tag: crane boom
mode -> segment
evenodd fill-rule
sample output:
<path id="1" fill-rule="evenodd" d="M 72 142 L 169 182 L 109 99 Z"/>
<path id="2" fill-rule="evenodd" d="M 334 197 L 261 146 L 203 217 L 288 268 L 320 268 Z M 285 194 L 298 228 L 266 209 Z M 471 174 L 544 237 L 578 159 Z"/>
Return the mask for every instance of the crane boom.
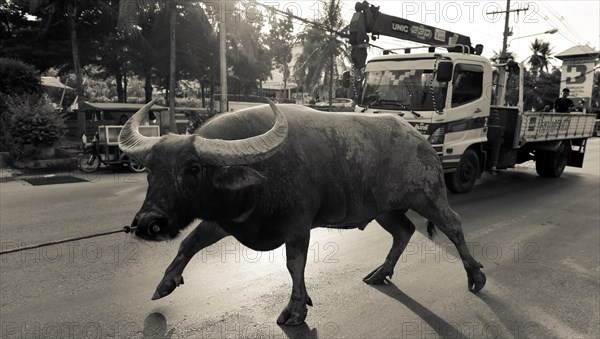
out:
<path id="1" fill-rule="evenodd" d="M 365 64 L 369 39 L 369 33 L 373 36 L 383 35 L 405 40 L 416 42 L 421 42 L 427 45 L 434 46 L 463 45 L 469 47 L 472 54 L 470 37 L 397 17 L 392 16 L 379 12 L 379 7 L 371 5 L 366 1 L 356 3 L 355 8 L 356 13 L 353 16 L 350 23 L 350 43 L 352 47 L 352 61 L 358 69 L 363 68 Z"/>

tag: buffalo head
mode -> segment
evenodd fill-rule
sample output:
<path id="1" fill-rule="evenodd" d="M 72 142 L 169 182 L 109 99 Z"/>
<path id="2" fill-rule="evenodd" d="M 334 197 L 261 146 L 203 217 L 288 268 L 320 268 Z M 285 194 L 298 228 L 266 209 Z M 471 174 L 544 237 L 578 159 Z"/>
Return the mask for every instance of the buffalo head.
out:
<path id="1" fill-rule="evenodd" d="M 231 216 L 235 216 L 243 206 L 239 204 L 235 194 L 225 194 L 254 186 L 264 179 L 262 175 L 246 165 L 255 164 L 268 158 L 276 152 L 287 137 L 288 127 L 285 117 L 275 105 L 269 101 L 276 118 L 273 127 L 263 134 L 244 139 L 236 140 L 209 139 L 198 135 L 179 135 L 171 134 L 160 137 L 147 137 L 138 132 L 138 127 L 146 117 L 154 102 L 148 103 L 131 117 L 124 126 L 119 136 L 119 147 L 128 155 L 143 162 L 147 169 L 148 188 L 145 200 L 131 226 L 137 226 L 135 234 L 143 239 L 152 240 L 172 239 L 185 227 L 196 218 L 207 219 L 215 219 L 226 217 L 228 212 L 222 210 L 222 206 L 232 203 Z M 221 206 L 221 211 L 216 211 L 215 206 Z"/>

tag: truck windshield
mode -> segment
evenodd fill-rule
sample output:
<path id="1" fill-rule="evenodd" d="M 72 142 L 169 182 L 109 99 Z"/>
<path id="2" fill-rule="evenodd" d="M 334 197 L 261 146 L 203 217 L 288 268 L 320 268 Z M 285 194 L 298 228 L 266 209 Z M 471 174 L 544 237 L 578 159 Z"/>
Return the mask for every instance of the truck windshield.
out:
<path id="1" fill-rule="evenodd" d="M 389 109 L 423 111 L 430 111 L 434 110 L 434 103 L 432 99 L 432 93 L 435 99 L 435 110 L 442 110 L 444 107 L 447 87 L 447 83 L 438 83 L 433 77 L 433 71 L 430 69 L 414 69 L 392 70 L 375 70 L 367 71 L 364 78 L 362 95 L 359 101 L 359 105 L 372 107 L 378 107 Z"/>

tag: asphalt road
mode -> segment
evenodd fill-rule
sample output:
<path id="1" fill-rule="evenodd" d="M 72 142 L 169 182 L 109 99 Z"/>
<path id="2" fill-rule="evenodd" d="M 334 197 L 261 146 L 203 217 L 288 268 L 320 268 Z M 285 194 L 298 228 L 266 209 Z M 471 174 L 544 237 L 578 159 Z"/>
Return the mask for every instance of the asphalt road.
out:
<path id="1" fill-rule="evenodd" d="M 374 222 L 363 231 L 313 230 L 306 274 L 307 289 L 315 305 L 309 309 L 306 324 L 290 328 L 276 325 L 275 320 L 287 302 L 291 291 L 291 280 L 285 266 L 284 248 L 262 253 L 250 250 L 229 238 L 198 253 L 184 273 L 185 283 L 167 297 L 157 301 L 149 300 L 165 269 L 177 251 L 179 239 L 165 243 L 143 243 L 123 233 L 0 256 L 0 338 L 74 337 L 217 338 L 257 337 L 280 338 L 442 338 L 596 338 L 600 332 L 600 142 L 597 138 L 590 140 L 583 169 L 568 168 L 560 179 L 544 179 L 537 177 L 530 164 L 494 176 L 486 174 L 470 194 L 450 195 L 451 206 L 461 215 L 466 239 L 475 258 L 483 263 L 488 280 L 486 287 L 478 294 L 468 293 L 466 275 L 455 250 L 443 234 L 431 241 L 424 236 L 424 220 L 416 215 L 410 215 L 418 229 L 400 260 L 390 285 L 375 287 L 364 284 L 361 278 L 382 263 L 391 245 L 391 237 Z M 2 249 L 116 229 L 130 222 L 145 197 L 145 176 L 106 173 L 91 177 L 91 182 L 36 186 L 19 181 L 0 184 L 0 232 Z"/>

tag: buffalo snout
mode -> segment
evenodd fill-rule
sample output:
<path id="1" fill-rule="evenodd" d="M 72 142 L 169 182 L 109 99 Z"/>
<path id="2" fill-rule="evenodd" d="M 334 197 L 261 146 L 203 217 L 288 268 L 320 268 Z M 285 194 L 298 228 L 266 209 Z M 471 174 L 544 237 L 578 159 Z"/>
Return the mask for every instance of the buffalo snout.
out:
<path id="1" fill-rule="evenodd" d="M 138 212 L 133 221 L 131 226 L 136 226 L 135 235 L 145 240 L 149 240 L 158 241 L 163 239 L 167 233 L 167 227 L 168 222 L 166 217 L 160 213 L 152 212 Z"/>

